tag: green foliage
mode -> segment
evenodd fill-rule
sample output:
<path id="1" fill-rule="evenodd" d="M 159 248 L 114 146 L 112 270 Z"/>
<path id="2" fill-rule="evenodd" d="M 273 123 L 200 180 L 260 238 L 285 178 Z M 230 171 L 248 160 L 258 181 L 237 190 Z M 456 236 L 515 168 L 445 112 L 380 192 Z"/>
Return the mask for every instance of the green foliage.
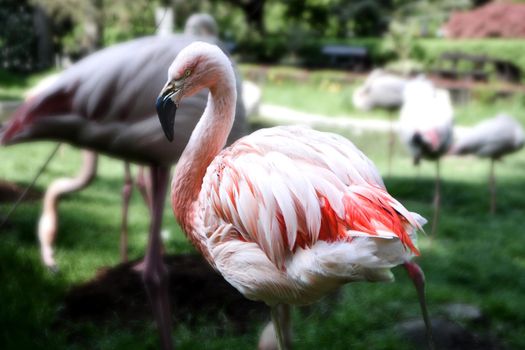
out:
<path id="1" fill-rule="evenodd" d="M 88 53 L 99 47 L 111 45 L 121 41 L 127 40 L 141 36 L 155 33 L 154 7 L 159 1 L 141 0 L 128 1 L 124 0 L 31 0 L 36 4 L 43 7 L 46 11 L 55 21 L 69 21 L 73 24 L 69 31 L 55 33 L 64 46 L 64 51 L 74 56 Z"/>
<path id="2" fill-rule="evenodd" d="M 421 39 L 417 41 L 423 50 L 422 54 L 419 58 L 425 61 L 428 67 L 435 64 L 443 52 L 459 52 L 480 55 L 486 55 L 490 57 L 507 60 L 517 65 L 521 70 L 525 78 L 525 43 L 523 39 L 459 39 L 455 40 L 445 39 Z"/>
<path id="3" fill-rule="evenodd" d="M 394 57 L 392 52 L 389 52 L 384 49 L 381 39 L 373 38 L 350 38 L 346 39 L 330 38 L 319 39 L 312 36 L 271 36 L 267 35 L 263 38 L 259 38 L 255 40 L 244 40 L 239 43 L 236 54 L 240 55 L 241 61 L 248 62 L 261 62 L 257 59 L 263 58 L 262 62 L 271 63 L 276 63 L 283 62 L 297 64 L 302 66 L 313 67 L 325 66 L 328 58 L 322 54 L 322 48 L 326 45 L 346 45 L 363 47 L 367 49 L 372 61 L 376 64 L 381 64 Z"/>
<path id="4" fill-rule="evenodd" d="M 23 1 L 11 0 L 0 0 L 0 68 L 21 72 L 27 72 L 35 69 L 37 59 L 36 44 L 36 38 L 37 38 L 33 24 L 33 9 Z"/>
<path id="5" fill-rule="evenodd" d="M 105 47 L 119 42 L 146 35 L 151 35 L 155 33 L 154 6 L 152 6 L 156 3 L 148 0 L 132 1 L 119 0 L 121 1 L 109 1 L 104 10 L 104 37 L 103 42 Z"/>

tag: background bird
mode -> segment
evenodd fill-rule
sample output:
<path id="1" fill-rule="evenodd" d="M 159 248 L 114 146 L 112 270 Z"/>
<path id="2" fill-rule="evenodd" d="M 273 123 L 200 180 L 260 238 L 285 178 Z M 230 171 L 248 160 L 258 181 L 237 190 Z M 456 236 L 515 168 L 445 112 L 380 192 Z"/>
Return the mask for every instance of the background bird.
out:
<path id="1" fill-rule="evenodd" d="M 393 113 L 399 109 L 403 103 L 403 93 L 408 80 L 404 77 L 396 75 L 380 69 L 375 69 L 369 75 L 363 84 L 354 91 L 352 98 L 354 106 L 358 109 L 366 111 L 373 109 L 383 109 L 388 111 L 390 122 L 390 129 L 388 147 L 388 164 L 387 173 L 390 174 L 391 170 L 391 164 L 393 156 L 395 144 L 395 137 L 393 127 Z"/>
<path id="2" fill-rule="evenodd" d="M 217 24 L 214 18 L 210 14 L 206 13 L 195 13 L 190 16 L 186 21 L 184 31 L 185 34 L 204 37 L 208 36 L 217 38 L 219 34 L 219 29 Z"/>
<path id="3" fill-rule="evenodd" d="M 385 71 L 381 69 L 374 69 L 369 75 L 363 84 L 354 91 L 352 98 L 353 103 L 355 107 L 361 110 L 370 110 L 375 108 L 388 109 L 399 109 L 403 103 L 403 92 L 408 80 L 408 79 Z"/>
<path id="4" fill-rule="evenodd" d="M 432 225 L 432 234 L 436 231 L 440 207 L 440 170 L 439 163 L 441 156 L 447 152 L 452 142 L 453 130 L 453 121 L 454 111 L 448 91 L 436 88 L 432 82 L 423 77 L 419 77 L 410 81 L 405 87 L 399 123 L 399 134 L 401 139 L 408 148 L 417 166 L 422 158 L 435 161 L 436 167 L 434 202 L 434 215 Z"/>
<path id="5" fill-rule="evenodd" d="M 518 151 L 523 147 L 525 140 L 525 133 L 523 128 L 519 122 L 514 118 L 505 114 L 500 114 L 495 117 L 482 121 L 469 130 L 452 145 L 450 153 L 458 155 L 471 154 L 484 158 L 490 158 L 489 190 L 491 195 L 490 206 L 490 212 L 495 214 L 496 206 L 496 199 L 495 168 L 494 170 L 495 161 L 500 159 L 506 155 Z"/>
<path id="6" fill-rule="evenodd" d="M 206 105 L 207 91 L 202 91 L 192 97 L 180 110 L 181 115 L 174 124 L 174 139 L 172 143 L 167 142 L 155 116 L 154 102 L 157 93 L 163 86 L 169 65 L 182 48 L 197 39 L 193 36 L 178 35 L 167 37 L 147 37 L 134 40 L 102 50 L 87 57 L 63 72 L 49 88 L 26 101 L 14 114 L 1 134 L 1 142 L 5 145 L 44 139 L 61 141 L 128 161 L 148 165 L 151 170 L 152 194 L 152 219 L 143 271 L 144 278 L 161 332 L 161 340 L 164 348 L 171 348 L 170 321 L 165 268 L 162 263 L 160 233 L 165 193 L 171 165 L 177 161 L 189 139 L 190 133 Z M 245 133 L 244 107 L 238 102 L 235 106 L 236 116 L 230 140 L 234 140 Z M 236 86 L 240 95 L 240 81 L 236 80 Z M 211 37 L 200 39 L 213 41 Z"/>
<path id="7" fill-rule="evenodd" d="M 43 263 L 52 271 L 59 271 L 54 256 L 54 243 L 58 230 L 58 205 L 62 196 L 84 189 L 91 183 L 96 176 L 98 160 L 98 153 L 96 152 L 84 149 L 82 152 L 82 162 L 81 167 L 78 173 L 75 177 L 64 177 L 56 179 L 47 187 L 44 197 L 41 215 L 38 222 L 38 236 L 40 244 L 41 256 Z M 125 181 L 122 192 L 123 196 L 123 205 L 121 225 L 121 261 L 127 261 L 127 213 L 131 191 L 131 181 L 130 166 L 128 162 L 125 162 Z M 60 73 L 56 73 L 48 76 L 42 79 L 25 93 L 25 100 L 27 101 L 38 95 L 46 95 L 48 90 L 60 77 Z M 138 182 L 141 193 L 147 193 L 146 189 L 139 185 L 145 182 Z"/>
<path id="8" fill-rule="evenodd" d="M 84 150 L 81 168 L 76 177 L 67 177 L 56 179 L 49 185 L 44 198 L 42 213 L 39 221 L 38 230 L 42 259 L 45 265 L 53 271 L 57 271 L 57 266 L 54 256 L 54 243 L 58 230 L 58 202 L 62 196 L 86 188 L 96 178 L 98 153 L 91 150 Z M 122 203 L 120 245 L 121 261 L 127 261 L 127 243 L 128 229 L 127 220 L 129 203 L 133 186 L 133 180 L 129 163 L 124 161 L 124 182 L 122 190 Z M 185 29 L 185 34 L 191 37 L 206 37 L 212 40 L 218 41 L 218 27 L 213 17 L 205 13 L 197 13 L 187 19 Z M 35 86 L 26 92 L 26 100 L 38 94 L 45 95 L 62 74 L 58 73 L 44 78 Z M 142 168 L 140 168 L 135 182 L 151 213 L 151 188 L 147 188 L 151 182 L 144 173 Z M 249 103 L 250 110 L 255 111 L 253 97 L 244 103 Z M 201 109 L 205 106 L 205 99 L 195 100 L 202 104 Z M 249 88 L 249 96 L 253 96 L 253 88 Z M 146 75 L 141 78 L 147 79 Z M 188 128 L 188 133 L 192 130 Z"/>
<path id="9" fill-rule="evenodd" d="M 243 138 L 221 152 L 233 122 L 236 97 L 234 74 L 227 57 L 215 46 L 198 42 L 190 45 L 181 52 L 169 69 L 168 81 L 156 101 L 159 119 L 168 140 L 173 140 L 173 121 L 182 99 L 204 88 L 210 88 L 209 102 L 180 159 L 172 184 L 172 204 L 175 215 L 191 241 L 224 278 L 249 299 L 261 300 L 271 306 L 273 320 L 281 349 L 287 343 L 284 339 L 278 309 L 279 304 L 309 304 L 344 283 L 355 281 L 392 281 L 391 268 L 399 264 L 408 264 L 412 277 L 422 282 L 421 272 L 408 262 L 419 252 L 415 246 L 416 232 L 426 220 L 415 213 L 411 213 L 387 193 L 379 173 L 371 161 L 348 140 L 336 134 L 324 133 L 301 127 L 277 127 L 259 130 Z"/>

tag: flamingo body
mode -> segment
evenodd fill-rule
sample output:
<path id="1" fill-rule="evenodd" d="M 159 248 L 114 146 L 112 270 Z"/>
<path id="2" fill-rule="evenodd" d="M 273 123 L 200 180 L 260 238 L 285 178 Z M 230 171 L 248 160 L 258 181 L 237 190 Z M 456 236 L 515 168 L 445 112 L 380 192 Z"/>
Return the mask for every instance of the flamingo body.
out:
<path id="1" fill-rule="evenodd" d="M 190 98 L 181 108 L 174 132 L 174 142 L 170 143 L 166 141 L 155 117 L 155 106 L 152 102 L 165 81 L 167 70 L 174 57 L 179 53 L 181 49 L 200 37 L 190 35 L 175 35 L 162 37 L 146 37 L 113 46 L 97 52 L 76 63 L 53 80 L 48 86 L 32 96 L 15 112 L 6 129 L 0 136 L 2 144 L 11 144 L 42 139 L 62 141 L 93 150 L 132 162 L 169 166 L 177 161 L 190 137 L 189 130 L 193 129 L 197 121 L 195 117 L 201 115 L 206 105 L 207 91 L 202 91 Z M 245 134 L 244 108 L 241 101 L 237 107 L 239 113 L 229 140 L 234 140 Z M 202 39 L 214 42 L 212 37 Z M 148 64 L 154 60 L 154 65 Z"/>
<path id="2" fill-rule="evenodd" d="M 525 142 L 525 133 L 523 128 L 517 120 L 510 116 L 505 114 L 501 114 L 497 116 L 481 122 L 475 126 L 465 135 L 456 142 L 451 149 L 451 153 L 456 154 L 474 154 L 480 157 L 484 157 L 498 159 L 505 155 L 516 151 L 522 148 Z"/>
<path id="3" fill-rule="evenodd" d="M 369 110 L 374 108 L 393 109 L 399 108 L 403 102 L 403 92 L 407 83 L 407 79 L 384 71 L 380 69 L 376 69 L 369 75 L 363 85 L 357 88 L 353 93 L 352 100 L 355 107 L 361 110 Z"/>
<path id="4" fill-rule="evenodd" d="M 406 87 L 404 93 L 404 100 L 400 115 L 399 129 L 401 138 L 408 147 L 413 157 L 416 164 L 423 158 L 433 160 L 437 159 L 447 152 L 452 142 L 453 118 L 454 113 L 449 94 L 447 90 L 436 89 L 430 81 L 422 78 L 418 78 L 409 82 Z"/>
<path id="5" fill-rule="evenodd" d="M 422 158 L 435 161 L 436 167 L 434 198 L 434 211 L 431 234 L 436 233 L 439 216 L 441 197 L 439 160 L 449 149 L 452 142 L 453 130 L 453 119 L 454 113 L 449 92 L 435 87 L 432 82 L 422 76 L 410 81 L 405 88 L 403 96 L 403 104 L 400 114 L 399 129 L 400 137 L 408 148 L 413 158 L 414 164 L 418 165 Z"/>
<path id="6" fill-rule="evenodd" d="M 387 193 L 376 167 L 352 143 L 340 136 L 299 127 L 277 127 L 258 131 L 240 140 L 219 154 L 208 167 L 196 207 L 194 228 L 190 235 L 198 238 L 206 249 L 205 255 L 227 280 L 250 299 L 262 300 L 271 305 L 280 303 L 295 304 L 309 304 L 343 283 L 362 280 L 383 281 L 393 279 L 389 269 L 410 259 L 417 251 L 415 244 L 415 232 L 424 221 L 419 215 L 409 212 Z"/>
<path id="7" fill-rule="evenodd" d="M 455 142 L 450 151 L 451 154 L 461 155 L 466 154 L 473 154 L 483 158 L 490 158 L 490 164 L 489 187 L 491 196 L 490 205 L 490 211 L 493 215 L 496 211 L 496 190 L 495 167 L 495 161 L 500 159 L 506 155 L 517 151 L 521 149 L 525 143 L 525 131 L 519 122 L 511 116 L 505 114 L 501 114 L 495 117 L 485 120 L 476 125 L 465 135 Z"/>

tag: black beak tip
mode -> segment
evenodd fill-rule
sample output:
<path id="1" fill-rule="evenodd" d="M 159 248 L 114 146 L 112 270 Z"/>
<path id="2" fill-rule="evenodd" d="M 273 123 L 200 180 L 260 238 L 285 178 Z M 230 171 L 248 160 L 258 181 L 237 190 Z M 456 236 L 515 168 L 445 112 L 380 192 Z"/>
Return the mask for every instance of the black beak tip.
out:
<path id="1" fill-rule="evenodd" d="M 159 120 L 165 135 L 168 141 L 172 142 L 174 138 L 174 125 L 175 115 L 177 107 L 170 98 L 166 98 L 162 95 L 157 98 L 156 104 L 156 108 Z"/>

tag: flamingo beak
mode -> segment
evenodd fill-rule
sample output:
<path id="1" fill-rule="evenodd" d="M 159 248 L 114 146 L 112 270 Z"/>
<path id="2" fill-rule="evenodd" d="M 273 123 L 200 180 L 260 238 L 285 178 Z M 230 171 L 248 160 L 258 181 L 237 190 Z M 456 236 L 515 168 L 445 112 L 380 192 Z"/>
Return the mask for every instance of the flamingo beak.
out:
<path id="1" fill-rule="evenodd" d="M 174 136 L 174 126 L 175 116 L 181 96 L 182 86 L 176 82 L 174 83 L 168 82 L 162 90 L 158 97 L 156 101 L 156 108 L 159 120 L 166 137 L 172 143 Z"/>

